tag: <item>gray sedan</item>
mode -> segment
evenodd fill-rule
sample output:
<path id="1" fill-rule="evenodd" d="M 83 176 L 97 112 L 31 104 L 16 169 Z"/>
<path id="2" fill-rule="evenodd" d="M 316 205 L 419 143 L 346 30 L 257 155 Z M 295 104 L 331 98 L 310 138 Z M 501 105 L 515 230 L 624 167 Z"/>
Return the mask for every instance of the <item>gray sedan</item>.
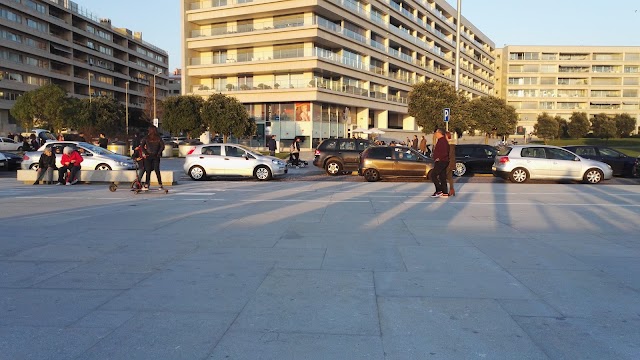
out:
<path id="1" fill-rule="evenodd" d="M 42 146 L 38 151 L 28 152 L 24 154 L 21 168 L 25 170 L 28 169 L 37 170 L 40 157 L 45 148 L 51 148 L 53 153 L 56 154 L 56 165 L 61 168 L 61 158 L 64 147 L 69 146 L 78 149 L 83 158 L 82 169 L 87 170 L 127 170 L 134 169 L 135 167 L 132 159 L 128 157 L 114 153 L 110 151 L 94 145 L 85 142 L 67 141 L 51 141 Z"/>

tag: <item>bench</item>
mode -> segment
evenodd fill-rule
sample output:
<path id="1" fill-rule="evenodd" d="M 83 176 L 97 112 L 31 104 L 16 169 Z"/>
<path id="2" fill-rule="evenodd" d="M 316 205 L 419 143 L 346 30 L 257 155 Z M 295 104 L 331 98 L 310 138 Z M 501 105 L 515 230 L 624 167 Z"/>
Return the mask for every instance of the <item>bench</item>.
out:
<path id="1" fill-rule="evenodd" d="M 78 174 L 79 182 L 86 183 L 126 183 L 130 183 L 134 181 L 136 177 L 136 173 L 135 170 L 80 170 Z M 37 179 L 37 172 L 33 170 L 17 170 L 17 181 L 27 184 L 32 184 Z M 177 184 L 181 173 L 180 171 L 174 171 L 162 170 L 161 175 L 164 185 L 173 185 Z M 158 184 L 155 173 L 152 172 L 151 177 L 151 184 L 156 185 Z M 57 181 L 58 172 L 56 169 L 53 173 L 53 182 Z M 42 181 L 48 181 L 46 174 Z"/>

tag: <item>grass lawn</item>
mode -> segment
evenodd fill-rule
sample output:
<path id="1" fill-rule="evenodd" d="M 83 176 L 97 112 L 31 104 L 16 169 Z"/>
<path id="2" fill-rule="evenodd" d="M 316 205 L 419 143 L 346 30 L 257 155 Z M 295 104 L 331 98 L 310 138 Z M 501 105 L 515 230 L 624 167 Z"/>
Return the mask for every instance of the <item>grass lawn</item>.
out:
<path id="1" fill-rule="evenodd" d="M 551 140 L 546 143 L 549 145 L 561 146 L 576 145 L 593 145 L 610 147 L 624 153 L 629 156 L 637 157 L 640 156 L 640 138 L 624 138 L 610 139 L 584 138 L 578 139 L 565 139 Z M 537 143 L 542 143 L 541 141 Z"/>
<path id="2" fill-rule="evenodd" d="M 290 153 L 286 152 L 275 153 L 275 157 L 281 159 L 289 159 L 289 154 Z M 260 151 L 261 154 L 265 155 L 269 155 L 269 152 L 267 151 Z"/>

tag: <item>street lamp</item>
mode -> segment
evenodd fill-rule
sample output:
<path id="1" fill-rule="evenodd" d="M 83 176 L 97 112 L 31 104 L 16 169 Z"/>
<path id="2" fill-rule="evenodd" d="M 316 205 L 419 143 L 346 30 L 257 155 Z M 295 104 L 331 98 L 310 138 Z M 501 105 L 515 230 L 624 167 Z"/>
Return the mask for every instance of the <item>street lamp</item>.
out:
<path id="1" fill-rule="evenodd" d="M 92 76 L 91 72 L 88 72 L 89 91 L 89 100 L 91 105 L 92 100 L 91 83 L 91 74 Z"/>
<path id="2" fill-rule="evenodd" d="M 129 88 L 129 81 L 125 82 L 125 88 L 126 92 L 125 93 L 125 114 L 126 128 L 127 142 L 128 140 L 129 131 L 128 126 L 128 108 L 129 98 L 128 94 Z"/>
<path id="3" fill-rule="evenodd" d="M 461 29 L 461 0 L 457 0 L 457 17 L 456 26 L 457 30 L 456 35 L 456 48 L 455 71 L 455 88 L 456 94 L 459 90 L 460 84 L 460 47 L 461 41 L 460 43 Z M 446 121 L 446 131 L 448 131 L 448 126 L 450 125 Z"/>
<path id="4" fill-rule="evenodd" d="M 160 71 L 153 75 L 154 88 L 153 89 L 153 100 L 154 122 L 156 118 L 157 120 L 156 107 L 156 76 L 164 72 L 161 69 Z"/>

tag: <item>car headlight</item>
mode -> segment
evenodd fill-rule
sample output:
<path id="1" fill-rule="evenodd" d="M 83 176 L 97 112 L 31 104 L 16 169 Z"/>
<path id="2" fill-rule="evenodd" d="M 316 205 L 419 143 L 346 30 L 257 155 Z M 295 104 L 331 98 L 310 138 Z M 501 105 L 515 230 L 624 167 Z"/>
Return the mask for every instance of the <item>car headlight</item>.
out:
<path id="1" fill-rule="evenodd" d="M 272 164 L 273 163 L 277 165 L 282 166 L 286 165 L 283 161 L 279 160 L 274 160 L 276 159 L 272 160 Z"/>
<path id="2" fill-rule="evenodd" d="M 118 162 L 118 165 L 123 166 L 130 166 L 131 164 L 132 163 L 124 162 Z"/>

